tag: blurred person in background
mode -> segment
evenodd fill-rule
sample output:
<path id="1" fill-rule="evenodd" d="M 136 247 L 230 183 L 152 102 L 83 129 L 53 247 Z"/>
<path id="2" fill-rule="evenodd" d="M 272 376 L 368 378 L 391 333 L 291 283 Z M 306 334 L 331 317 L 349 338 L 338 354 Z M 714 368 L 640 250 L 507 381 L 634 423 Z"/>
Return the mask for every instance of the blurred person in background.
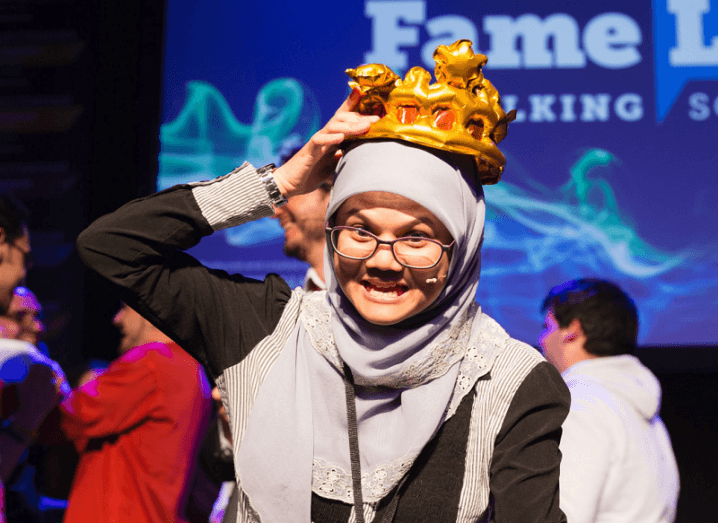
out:
<path id="1" fill-rule="evenodd" d="M 127 305 L 123 305 L 112 321 L 122 334 L 119 350 L 120 357 L 94 379 L 75 389 L 60 406 L 61 427 L 67 438 L 73 441 L 80 457 L 64 521 L 68 523 L 130 521 L 134 523 L 184 521 L 184 512 L 192 469 L 196 461 L 200 440 L 205 431 L 211 404 L 209 386 L 202 367 L 175 343 Z"/>
<path id="2" fill-rule="evenodd" d="M 36 296 L 31 290 L 23 286 L 18 286 L 15 290 L 9 308 L 5 317 L 13 322 L 17 325 L 18 329 L 15 339 L 27 342 L 32 344 L 39 348 L 38 344 L 45 330 L 45 326 L 42 320 L 43 308 Z"/>
<path id="3" fill-rule="evenodd" d="M 5 520 L 5 506 L 3 485 L 7 484 L 26 450 L 36 440 L 36 431 L 48 413 L 60 398 L 62 385 L 66 383 L 58 366 L 31 343 L 17 338 L 25 335 L 21 325 L 8 316 L 15 294 L 15 290 L 22 282 L 30 265 L 31 246 L 27 220 L 27 212 L 21 204 L 8 194 L 0 194 L 0 317 L 4 318 L 0 325 L 0 521 Z"/>
<path id="4" fill-rule="evenodd" d="M 43 455 L 43 447 L 39 445 L 30 445 L 24 452 L 22 457 L 16 465 L 6 484 L 6 518 L 9 523 L 17 521 L 24 523 L 43 520 L 41 512 L 41 497 L 38 491 L 36 474 Z M 36 296 L 27 287 L 19 286 L 14 289 L 14 294 L 6 313 L 0 316 L 0 329 L 3 337 L 15 339 L 31 344 L 47 356 L 47 352 L 38 346 L 39 336 L 44 332 L 45 328 L 40 318 L 42 308 Z"/>
<path id="5" fill-rule="evenodd" d="M 638 314 L 634 303 L 626 293 L 610 282 L 597 279 L 578 279 L 553 287 L 543 302 L 542 311 L 545 315 L 545 326 L 539 340 L 546 357 L 561 373 L 571 393 L 571 409 L 563 425 L 560 449 L 563 455 L 560 474 L 560 505 L 570 523 L 587 523 L 608 521 L 638 523 L 667 523 L 675 520 L 679 488 L 678 471 L 669 436 L 660 417 L 661 389 L 658 379 L 634 355 L 638 330 Z"/>
<path id="6" fill-rule="evenodd" d="M 275 209 L 275 216 L 284 230 L 285 235 L 284 252 L 287 256 L 293 257 L 310 265 L 305 278 L 303 287 L 307 291 L 326 290 L 324 278 L 324 248 L 326 239 L 325 234 L 325 217 L 332 186 L 332 179 L 327 179 L 318 188 L 308 193 L 294 196 L 287 199 L 287 204 Z M 283 157 L 282 163 L 286 163 L 297 151 L 296 150 Z"/>

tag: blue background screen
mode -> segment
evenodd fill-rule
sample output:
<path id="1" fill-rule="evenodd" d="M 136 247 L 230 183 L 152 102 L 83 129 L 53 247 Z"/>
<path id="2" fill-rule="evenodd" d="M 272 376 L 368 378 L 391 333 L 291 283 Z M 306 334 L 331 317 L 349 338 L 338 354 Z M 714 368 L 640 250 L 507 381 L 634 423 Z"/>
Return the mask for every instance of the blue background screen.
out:
<path id="1" fill-rule="evenodd" d="M 401 75 L 416 64 L 433 73 L 432 50 L 461 38 L 472 40 L 474 51 L 488 55 L 484 74 L 500 92 L 505 110 L 517 109 L 518 118 L 500 147 L 508 159 L 501 183 L 486 187 L 487 217 L 478 301 L 513 336 L 535 345 L 543 319 L 538 307 L 550 287 L 576 277 L 603 277 L 617 282 L 636 300 L 641 320 L 639 340 L 642 345 L 715 345 L 718 340 L 718 248 L 716 211 L 718 196 L 718 0 L 652 1 L 583 3 L 556 0 L 499 2 L 346 0 L 340 3 L 267 1 L 257 2 L 172 0 L 168 4 L 164 69 L 160 164 L 156 188 L 223 175 L 247 160 L 257 166 L 278 160 L 317 131 L 349 93 L 345 69 L 371 62 L 384 63 Z M 300 285 L 307 266 L 282 254 L 283 234 L 276 220 L 266 219 L 212 235 L 192 251 L 207 265 L 257 278 L 276 271 L 293 286 Z"/>

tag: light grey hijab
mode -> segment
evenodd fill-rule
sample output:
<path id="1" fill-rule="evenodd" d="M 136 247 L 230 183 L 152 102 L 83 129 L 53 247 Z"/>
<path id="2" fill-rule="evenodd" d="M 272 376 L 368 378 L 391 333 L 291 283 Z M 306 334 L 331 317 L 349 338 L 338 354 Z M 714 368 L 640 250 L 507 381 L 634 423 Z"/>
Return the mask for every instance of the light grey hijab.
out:
<path id="1" fill-rule="evenodd" d="M 433 213 L 447 228 L 456 242 L 445 287 L 435 302 L 426 310 L 397 326 L 377 326 L 362 318 L 339 287 L 334 271 L 331 246 L 325 250 L 325 278 L 333 311 L 332 326 L 339 353 L 351 369 L 358 384 L 373 383 L 383 375 L 390 375 L 406 364 L 415 353 L 425 347 L 438 335 L 458 322 L 474 300 L 480 274 L 480 253 L 483 236 L 485 209 L 482 187 L 475 182 L 474 159 L 468 156 L 448 154 L 398 141 L 368 141 L 349 149 L 341 159 L 327 212 L 329 220 L 345 200 L 354 195 L 370 191 L 383 191 L 406 197 L 418 203 Z"/>
<path id="2" fill-rule="evenodd" d="M 325 251 L 325 277 L 329 290 L 304 296 L 300 320 L 263 383 L 253 407 L 236 459 L 238 478 L 250 502 L 265 521 L 310 521 L 311 490 L 320 495 L 349 503 L 353 502 L 342 363 L 347 363 L 354 377 L 364 500 L 371 502 L 380 499 L 398 483 L 419 453 L 443 423 L 452 397 L 473 319 L 472 310 L 479 277 L 485 210 L 482 187 L 476 183 L 474 161 L 470 157 L 448 154 L 398 141 L 367 141 L 350 147 L 338 165 L 327 217 L 329 221 L 343 202 L 353 195 L 370 191 L 384 191 L 407 197 L 429 210 L 445 225 L 456 242 L 444 289 L 429 308 L 395 326 L 377 326 L 361 317 L 336 282 L 330 245 Z"/>

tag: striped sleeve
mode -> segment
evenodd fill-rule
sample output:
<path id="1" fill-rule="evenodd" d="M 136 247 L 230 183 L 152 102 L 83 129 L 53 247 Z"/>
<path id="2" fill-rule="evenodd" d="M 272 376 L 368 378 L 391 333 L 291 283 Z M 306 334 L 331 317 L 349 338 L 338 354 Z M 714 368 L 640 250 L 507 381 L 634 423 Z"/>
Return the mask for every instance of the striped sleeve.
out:
<path id="1" fill-rule="evenodd" d="M 274 211 L 267 192 L 253 166 L 246 162 L 225 176 L 206 182 L 201 182 L 194 185 L 192 192 L 204 217 L 214 230 L 220 230 L 265 217 L 272 216 Z"/>

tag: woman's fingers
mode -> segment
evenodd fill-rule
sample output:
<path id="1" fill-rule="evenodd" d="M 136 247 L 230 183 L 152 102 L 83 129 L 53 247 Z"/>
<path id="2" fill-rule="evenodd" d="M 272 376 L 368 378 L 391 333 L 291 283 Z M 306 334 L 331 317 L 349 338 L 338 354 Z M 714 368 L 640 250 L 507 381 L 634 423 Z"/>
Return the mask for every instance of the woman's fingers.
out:
<path id="1" fill-rule="evenodd" d="M 379 120 L 379 116 L 369 115 L 360 115 L 357 113 L 341 113 L 332 118 L 322 130 L 315 134 L 311 140 L 318 144 L 339 143 L 346 137 L 358 135 L 367 132 L 372 124 Z"/>
<path id="2" fill-rule="evenodd" d="M 351 93 L 324 127 L 312 136 L 308 143 L 291 159 L 283 166 L 277 169 L 274 174 L 276 182 L 281 192 L 286 196 L 304 193 L 311 191 L 324 181 L 331 173 L 331 168 L 334 164 L 338 146 L 349 136 L 359 135 L 367 132 L 372 124 L 381 118 L 377 115 L 362 115 L 353 111 L 361 97 L 359 89 L 353 89 Z"/>
<path id="3" fill-rule="evenodd" d="M 354 112 L 343 112 L 335 114 L 325 126 L 323 130 L 330 130 L 341 127 L 351 128 L 350 127 L 369 125 L 379 120 L 379 117 L 374 115 L 364 115 Z"/>
<path id="4" fill-rule="evenodd" d="M 319 135 L 316 135 L 312 138 L 312 142 L 316 145 L 320 146 L 333 145 L 338 145 L 343 141 L 345 137 L 345 133 L 341 132 L 336 132 L 332 133 L 323 133 Z M 324 154 L 322 150 L 320 154 Z"/>
<path id="5" fill-rule="evenodd" d="M 352 111 L 357 104 L 361 97 L 360 90 L 356 87 L 352 89 L 350 94 L 338 109 L 335 114 L 342 112 L 348 112 Z"/>

